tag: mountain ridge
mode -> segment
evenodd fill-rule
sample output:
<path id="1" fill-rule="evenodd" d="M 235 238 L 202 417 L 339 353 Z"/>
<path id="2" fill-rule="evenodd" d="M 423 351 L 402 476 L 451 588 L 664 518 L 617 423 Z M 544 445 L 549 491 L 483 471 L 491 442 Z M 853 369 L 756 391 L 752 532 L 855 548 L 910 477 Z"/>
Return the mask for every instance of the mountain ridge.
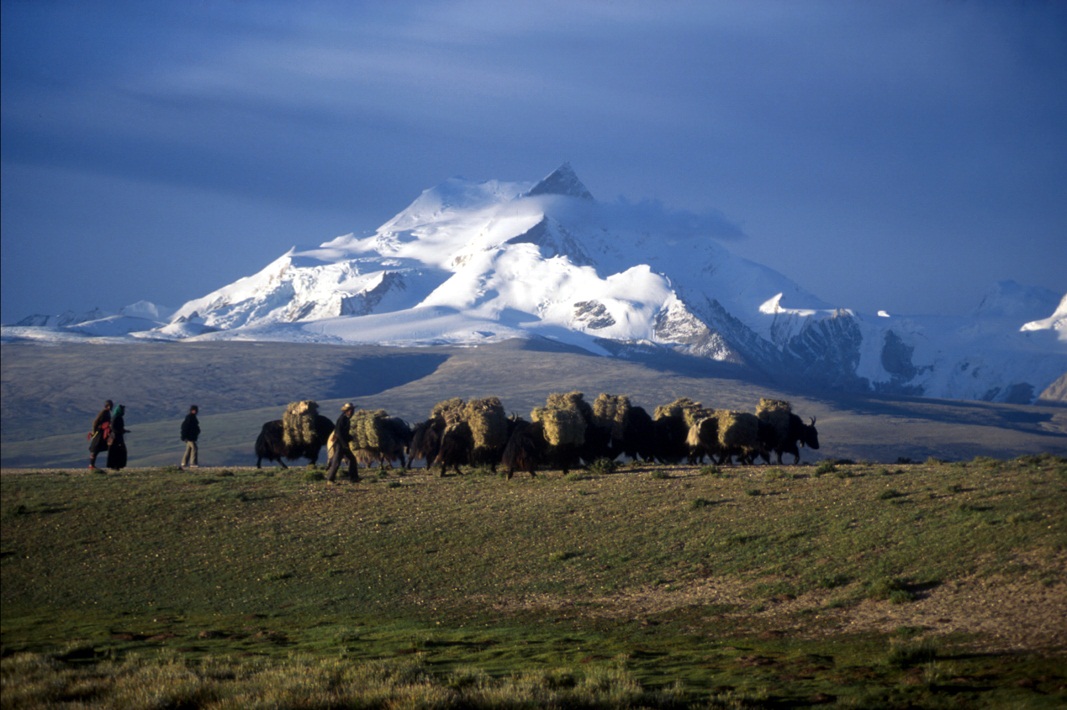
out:
<path id="1" fill-rule="evenodd" d="M 33 318 L 5 328 L 3 338 L 32 337 L 32 328 L 92 337 L 173 340 L 245 339 L 335 343 L 375 343 L 406 346 L 451 344 L 474 345 L 516 338 L 545 337 L 601 355 L 626 357 L 629 350 L 652 347 L 742 365 L 772 376 L 840 390 L 1010 402 L 1032 402 L 1067 370 L 1067 296 L 1000 281 L 968 318 L 868 315 L 830 305 L 778 272 L 730 253 L 721 240 L 736 236 L 726 222 L 674 215 L 655 203 L 599 203 L 567 162 L 536 183 L 449 179 L 421 193 L 411 204 L 368 236 L 343 235 L 313 247 L 294 247 L 258 272 L 182 305 L 168 318 L 143 305 L 133 314 L 117 318 L 94 313 L 83 321 Z"/>

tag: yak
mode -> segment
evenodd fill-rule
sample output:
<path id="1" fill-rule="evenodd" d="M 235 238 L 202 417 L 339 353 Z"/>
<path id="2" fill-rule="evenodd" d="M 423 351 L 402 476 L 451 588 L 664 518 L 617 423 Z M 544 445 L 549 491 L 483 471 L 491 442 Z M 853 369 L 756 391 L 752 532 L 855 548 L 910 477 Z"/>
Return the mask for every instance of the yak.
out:
<path id="1" fill-rule="evenodd" d="M 381 446 L 370 448 L 359 448 L 354 451 L 357 461 L 367 467 L 377 462 L 380 469 L 387 465 L 392 468 L 392 461 L 399 461 L 401 467 L 406 469 L 410 467 L 405 454 L 412 441 L 412 430 L 404 420 L 398 417 L 383 417 L 375 422 L 380 431 L 378 436 Z"/>
<path id="2" fill-rule="evenodd" d="M 718 422 L 716 417 L 705 417 L 692 425 L 689 430 L 686 442 L 689 448 L 688 464 L 693 465 L 702 463 L 705 455 L 714 462 L 721 456 L 722 452 L 718 436 Z"/>
<path id="3" fill-rule="evenodd" d="M 653 421 L 651 417 L 644 408 L 636 406 L 629 409 L 621 445 L 621 453 L 635 461 L 650 462 L 654 460 L 656 451 L 656 439 Z"/>
<path id="4" fill-rule="evenodd" d="M 410 441 L 407 447 L 407 460 L 405 468 L 410 469 L 415 460 L 425 460 L 427 468 L 430 468 L 440 449 L 441 440 L 445 427 L 444 419 L 440 417 L 435 417 L 417 424 L 413 427 Z"/>
<path id="5" fill-rule="evenodd" d="M 283 459 L 295 460 L 301 458 L 307 458 L 312 466 L 317 464 L 320 451 L 327 441 L 335 426 L 327 416 L 315 415 L 315 430 L 316 436 L 314 442 L 290 447 L 285 444 L 284 437 L 283 421 L 279 419 L 264 423 L 255 443 L 255 452 L 257 457 L 256 468 L 261 468 L 262 460 L 274 461 L 280 464 L 282 468 L 288 468 Z"/>
<path id="6" fill-rule="evenodd" d="M 531 423 L 520 418 L 509 422 L 509 427 L 511 431 L 508 441 L 503 451 L 501 463 L 506 469 L 506 477 L 510 480 L 516 470 L 526 471 L 532 476 L 536 476 L 535 472 L 543 457 L 547 444 L 544 438 L 542 425 L 538 423 Z"/>
<path id="7" fill-rule="evenodd" d="M 769 427 L 765 429 L 767 438 L 767 448 L 776 454 L 777 464 L 782 465 L 782 453 L 791 453 L 794 457 L 794 465 L 799 464 L 800 455 L 797 443 L 817 451 L 819 447 L 818 433 L 815 427 L 816 418 L 812 417 L 809 424 L 804 424 L 801 418 L 795 414 L 789 413 L 787 426 L 780 430 Z"/>
<path id="8" fill-rule="evenodd" d="M 469 425 L 465 422 L 459 422 L 448 427 L 443 432 L 439 449 L 432 463 L 428 463 L 428 468 L 435 464 L 440 464 L 440 476 L 444 477 L 449 468 L 455 469 L 456 474 L 461 474 L 460 467 L 470 464 L 471 456 L 474 446 L 473 435 Z"/>

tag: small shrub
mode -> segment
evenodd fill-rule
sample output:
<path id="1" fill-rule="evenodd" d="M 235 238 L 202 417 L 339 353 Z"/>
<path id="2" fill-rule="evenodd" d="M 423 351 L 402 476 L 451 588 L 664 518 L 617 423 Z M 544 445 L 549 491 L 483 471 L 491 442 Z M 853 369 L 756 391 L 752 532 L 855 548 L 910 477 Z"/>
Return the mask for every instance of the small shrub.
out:
<path id="1" fill-rule="evenodd" d="M 726 475 L 718 465 L 712 464 L 703 466 L 699 471 L 699 474 L 703 476 L 725 477 Z"/>
<path id="2" fill-rule="evenodd" d="M 826 589 L 833 589 L 847 585 L 851 582 L 851 578 L 849 575 L 841 573 L 833 573 L 821 577 L 818 581 L 819 587 Z"/>
<path id="3" fill-rule="evenodd" d="M 823 475 L 836 472 L 837 468 L 833 461 L 825 460 L 818 465 L 815 471 L 816 475 Z"/>
<path id="4" fill-rule="evenodd" d="M 304 475 L 304 479 L 309 482 L 321 481 L 325 479 L 325 477 L 322 471 L 314 469 L 308 469 Z"/>
<path id="5" fill-rule="evenodd" d="M 899 604 L 914 601 L 916 597 L 904 581 L 896 578 L 884 578 L 875 581 L 868 586 L 868 597 L 872 599 L 886 601 L 895 604 Z"/>
<path id="6" fill-rule="evenodd" d="M 879 494 L 878 497 L 879 500 L 891 500 L 906 497 L 907 494 L 902 492 L 895 489 L 887 489 Z"/>
<path id="7" fill-rule="evenodd" d="M 669 473 L 665 470 L 661 469 L 656 469 L 651 472 L 650 477 L 655 480 L 666 480 L 671 477 Z"/>
<path id="8" fill-rule="evenodd" d="M 618 465 L 616 461 L 605 457 L 601 457 L 592 462 L 588 467 L 588 472 L 598 475 L 603 475 L 612 474 L 617 471 Z"/>
<path id="9" fill-rule="evenodd" d="M 757 488 L 749 488 L 751 489 L 746 489 L 745 494 L 754 497 L 758 497 L 763 495 L 762 491 Z"/>
<path id="10" fill-rule="evenodd" d="M 892 639 L 887 657 L 887 663 L 896 668 L 905 669 L 934 661 L 937 657 L 937 651 L 933 642 L 929 639 L 913 640 L 900 640 Z"/>
<path id="11" fill-rule="evenodd" d="M 691 507 L 695 509 L 699 509 L 713 506 L 716 502 L 703 498 L 695 498 L 691 503 Z"/>
<path id="12" fill-rule="evenodd" d="M 579 551 L 568 550 L 564 551 L 554 552 L 549 555 L 549 559 L 552 561 L 561 562 L 570 560 L 581 556 L 583 554 Z"/>

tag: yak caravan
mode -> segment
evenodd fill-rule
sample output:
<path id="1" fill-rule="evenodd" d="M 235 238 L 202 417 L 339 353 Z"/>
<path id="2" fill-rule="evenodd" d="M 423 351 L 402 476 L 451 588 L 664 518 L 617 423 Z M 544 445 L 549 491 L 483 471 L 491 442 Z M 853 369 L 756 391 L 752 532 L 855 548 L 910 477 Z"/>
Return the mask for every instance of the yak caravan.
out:
<path id="1" fill-rule="evenodd" d="M 338 427 L 347 427 L 347 441 L 358 464 L 411 468 L 414 461 L 424 461 L 427 469 L 437 467 L 442 477 L 450 470 L 459 474 L 463 466 L 503 468 L 509 479 L 519 470 L 534 475 L 540 467 L 567 471 L 605 459 L 612 462 L 621 457 L 643 462 L 701 464 L 706 458 L 717 464 L 753 464 L 758 458 L 769 464 L 773 452 L 779 465 L 783 454 L 792 454 L 794 466 L 800 462 L 799 447 L 820 448 L 814 417 L 807 423 L 794 413 L 789 402 L 762 398 L 754 413 L 704 407 L 701 403 L 684 397 L 656 408 L 651 416 L 641 407 L 632 405 L 628 396 L 601 393 L 590 406 L 580 391 L 550 394 L 544 406 L 532 409 L 529 420 L 508 414 L 497 396 L 464 401 L 458 397 L 441 401 L 432 408 L 429 418 L 412 426 L 382 409 L 353 411 L 335 423 L 319 412 L 317 402 L 306 400 L 288 404 L 282 419 L 264 423 L 255 444 L 256 468 L 266 459 L 287 467 L 284 460 L 306 459 L 314 466 L 324 446 L 331 461 L 337 454 Z"/>

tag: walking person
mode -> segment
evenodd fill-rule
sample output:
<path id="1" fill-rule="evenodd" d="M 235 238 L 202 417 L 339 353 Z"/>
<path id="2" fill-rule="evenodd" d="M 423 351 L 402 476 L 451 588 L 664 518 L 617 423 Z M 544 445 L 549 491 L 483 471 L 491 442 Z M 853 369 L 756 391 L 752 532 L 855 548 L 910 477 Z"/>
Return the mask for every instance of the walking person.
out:
<path id="1" fill-rule="evenodd" d="M 97 470 L 95 465 L 98 454 L 109 449 L 107 442 L 109 435 L 113 402 L 109 399 L 105 403 L 103 408 L 93 420 L 89 437 L 89 447 L 90 459 L 88 469 Z"/>
<path id="2" fill-rule="evenodd" d="M 198 405 L 192 405 L 182 423 L 180 433 L 181 440 L 186 444 L 185 450 L 180 464 L 178 469 L 183 470 L 187 468 L 198 468 L 198 447 L 197 442 L 200 432 L 200 428 L 197 417 L 198 411 Z"/>
<path id="3" fill-rule="evenodd" d="M 354 411 L 354 404 L 346 403 L 342 406 L 341 414 L 336 421 L 334 431 L 334 436 L 336 444 L 336 451 L 329 463 L 326 474 L 326 479 L 329 483 L 334 481 L 342 459 L 349 461 L 348 478 L 358 482 L 357 463 L 350 446 L 352 438 L 350 429 L 351 423 L 351 416 Z"/>
<path id="4" fill-rule="evenodd" d="M 115 406 L 111 412 L 110 425 L 110 433 L 108 439 L 107 469 L 120 470 L 127 465 L 127 450 L 124 437 L 125 433 L 129 433 L 124 426 L 125 407 L 121 404 Z"/>

